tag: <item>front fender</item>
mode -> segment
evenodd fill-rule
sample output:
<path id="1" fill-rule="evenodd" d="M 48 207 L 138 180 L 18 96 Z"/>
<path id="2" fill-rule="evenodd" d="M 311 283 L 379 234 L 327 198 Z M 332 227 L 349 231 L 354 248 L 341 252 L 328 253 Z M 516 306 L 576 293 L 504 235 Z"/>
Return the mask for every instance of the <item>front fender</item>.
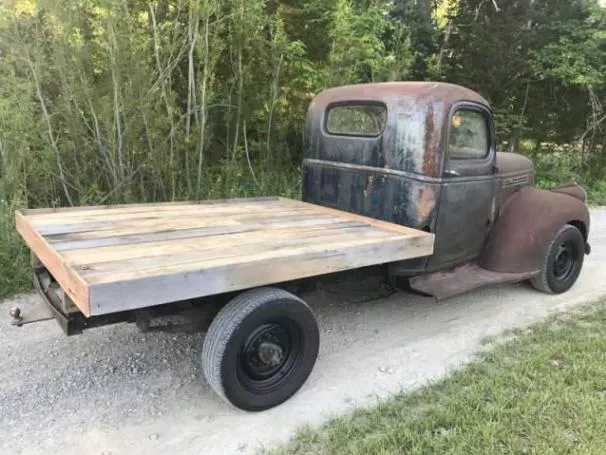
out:
<path id="1" fill-rule="evenodd" d="M 566 192 L 546 190 L 532 187 L 523 188 L 507 199 L 489 235 L 478 263 L 487 270 L 512 273 L 539 271 L 544 257 L 545 251 L 556 232 L 565 224 L 573 224 L 582 230 L 586 243 L 590 225 L 590 215 L 587 207 L 580 198 Z"/>

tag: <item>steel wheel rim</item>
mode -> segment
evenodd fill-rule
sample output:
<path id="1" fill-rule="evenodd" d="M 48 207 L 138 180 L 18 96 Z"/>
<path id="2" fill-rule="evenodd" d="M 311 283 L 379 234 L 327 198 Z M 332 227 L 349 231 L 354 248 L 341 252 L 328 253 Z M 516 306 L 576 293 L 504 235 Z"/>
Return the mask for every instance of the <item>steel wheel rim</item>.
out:
<path id="1" fill-rule="evenodd" d="M 569 242 L 564 242 L 559 245 L 552 266 L 553 277 L 558 281 L 565 281 L 572 275 L 576 262 L 575 247 Z"/>
<path id="2" fill-rule="evenodd" d="M 266 394 L 274 392 L 288 382 L 301 363 L 302 341 L 301 329 L 290 320 L 282 320 L 263 324 L 253 329 L 244 342 L 240 350 L 238 361 L 238 378 L 244 388 L 255 394 Z"/>

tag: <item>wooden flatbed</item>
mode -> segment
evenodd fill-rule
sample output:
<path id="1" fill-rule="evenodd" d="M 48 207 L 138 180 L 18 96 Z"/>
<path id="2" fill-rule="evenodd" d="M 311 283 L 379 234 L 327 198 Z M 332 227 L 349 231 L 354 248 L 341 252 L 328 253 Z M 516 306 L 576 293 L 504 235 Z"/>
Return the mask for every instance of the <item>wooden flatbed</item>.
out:
<path id="1" fill-rule="evenodd" d="M 16 211 L 16 228 L 36 257 L 53 276 L 68 297 L 85 316 L 95 316 L 244 289 L 362 267 L 430 255 L 433 251 L 433 235 L 420 231 L 346 212 L 284 198 L 253 198 L 216 201 L 83 207 Z"/>

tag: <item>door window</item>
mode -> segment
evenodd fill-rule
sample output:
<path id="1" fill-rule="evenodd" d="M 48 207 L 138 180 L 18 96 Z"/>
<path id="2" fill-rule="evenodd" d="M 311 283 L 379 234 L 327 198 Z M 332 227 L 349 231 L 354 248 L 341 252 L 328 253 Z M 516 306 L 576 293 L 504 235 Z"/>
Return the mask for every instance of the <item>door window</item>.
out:
<path id="1" fill-rule="evenodd" d="M 456 111 L 451 120 L 449 142 L 449 156 L 453 159 L 483 159 L 488 155 L 490 144 L 490 136 L 488 127 L 488 123 L 484 114 L 480 111 L 468 109 L 461 109 Z"/>

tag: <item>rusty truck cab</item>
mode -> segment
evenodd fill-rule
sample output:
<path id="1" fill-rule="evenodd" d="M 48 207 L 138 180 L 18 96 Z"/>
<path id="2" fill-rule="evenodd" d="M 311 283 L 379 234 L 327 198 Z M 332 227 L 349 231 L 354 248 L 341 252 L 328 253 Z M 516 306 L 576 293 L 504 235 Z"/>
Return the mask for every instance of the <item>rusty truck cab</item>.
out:
<path id="1" fill-rule="evenodd" d="M 559 289 L 567 288 L 575 280 L 582 263 L 582 249 L 588 252 L 589 213 L 585 204 L 586 194 L 577 184 L 571 184 L 549 190 L 535 188 L 533 165 L 529 159 L 517 154 L 497 152 L 492 112 L 489 103 L 477 93 L 458 85 L 436 82 L 388 82 L 330 88 L 315 97 L 308 110 L 304 148 L 302 197 L 306 201 L 368 216 L 430 232 L 435 235 L 433 255 L 389 265 L 391 275 L 410 276 L 441 271 L 474 262 L 481 273 L 489 272 L 493 281 L 512 278 L 502 274 L 517 274 L 518 278 L 538 276 L 560 253 L 548 256 L 561 229 L 572 226 L 583 239 L 574 241 L 575 273 Z"/>
<path id="2" fill-rule="evenodd" d="M 490 108 L 486 100 L 471 90 L 452 84 L 428 82 L 393 82 L 347 86 L 330 89 L 316 96 L 309 109 L 305 139 L 305 154 L 303 164 L 303 198 L 307 201 L 361 214 L 435 233 L 434 255 L 400 264 L 401 273 L 415 273 L 434 270 L 470 260 L 480 254 L 496 210 L 495 177 L 497 170 L 494 127 Z M 533 169 L 528 161 L 524 167 L 527 173 Z"/>

